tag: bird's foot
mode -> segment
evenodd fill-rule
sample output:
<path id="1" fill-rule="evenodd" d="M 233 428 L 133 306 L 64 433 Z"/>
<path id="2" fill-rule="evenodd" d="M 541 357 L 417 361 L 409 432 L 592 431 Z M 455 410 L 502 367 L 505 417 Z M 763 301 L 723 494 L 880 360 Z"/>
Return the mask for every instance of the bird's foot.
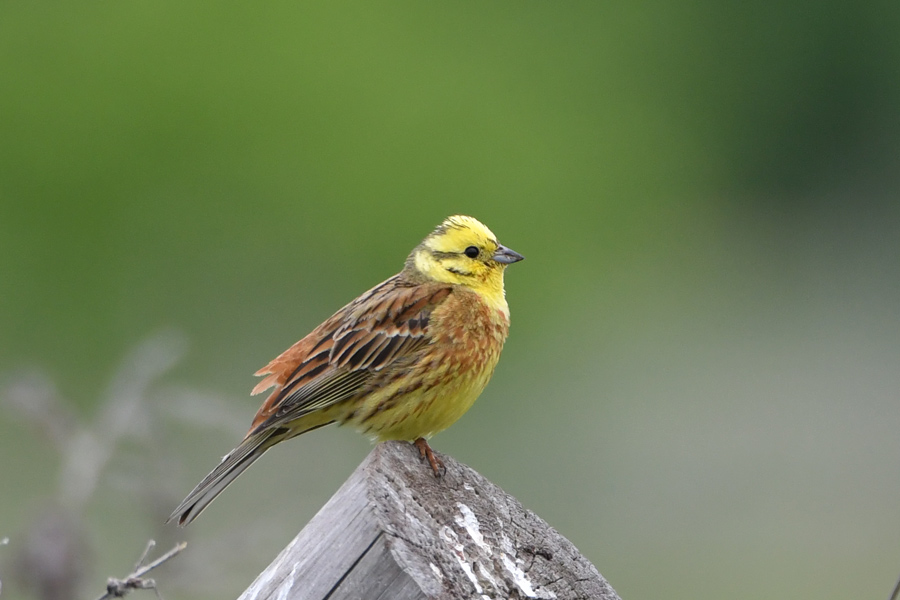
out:
<path id="1" fill-rule="evenodd" d="M 442 477 L 446 469 L 442 461 L 436 457 L 426 440 L 420 437 L 413 442 L 418 449 L 422 459 L 426 459 L 432 468 L 435 477 Z"/>

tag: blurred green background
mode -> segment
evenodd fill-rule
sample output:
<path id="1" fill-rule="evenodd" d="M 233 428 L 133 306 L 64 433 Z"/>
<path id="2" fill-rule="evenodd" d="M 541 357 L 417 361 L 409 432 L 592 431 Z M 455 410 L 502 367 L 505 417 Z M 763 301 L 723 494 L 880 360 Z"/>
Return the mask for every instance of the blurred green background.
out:
<path id="1" fill-rule="evenodd" d="M 186 532 L 161 525 L 169 510 L 240 439 L 259 402 L 248 397 L 253 372 L 359 293 L 399 270 L 408 251 L 448 214 L 472 214 L 528 259 L 507 272 L 512 332 L 494 380 L 469 414 L 432 443 L 495 481 L 575 543 L 624 598 L 811 598 L 886 597 L 900 570 L 900 201 L 900 4 L 786 1 L 750 3 L 248 3 L 105 2 L 66 6 L 29 1 L 0 3 L 0 497 L 0 572 L 4 596 L 28 598 L 22 556 L 55 505 L 80 497 L 75 514 L 80 597 L 98 597 L 108 576 L 124 576 L 151 536 L 165 549 L 176 539 L 190 539 L 189 551 L 155 575 L 166 599 L 236 597 L 342 483 L 371 448 L 366 438 L 331 427 L 280 446 L 246 474 Z M 46 422 L 51 412 L 58 427 L 109 447 L 95 487 L 74 493 L 62 462 L 83 456 Z M 109 418 L 123 398 L 138 398 L 124 413 Z"/>

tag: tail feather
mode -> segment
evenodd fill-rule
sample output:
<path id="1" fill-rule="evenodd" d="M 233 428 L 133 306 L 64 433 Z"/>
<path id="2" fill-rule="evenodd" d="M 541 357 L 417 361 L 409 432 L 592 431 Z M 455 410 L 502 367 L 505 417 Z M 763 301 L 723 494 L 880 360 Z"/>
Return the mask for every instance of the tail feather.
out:
<path id="1" fill-rule="evenodd" d="M 236 448 L 223 458 L 220 464 L 199 483 L 194 489 L 179 505 L 168 519 L 167 523 L 177 520 L 179 526 L 185 526 L 191 522 L 233 481 L 246 469 L 276 443 L 282 440 L 285 433 L 284 429 L 270 429 L 252 435 L 247 438 Z"/>

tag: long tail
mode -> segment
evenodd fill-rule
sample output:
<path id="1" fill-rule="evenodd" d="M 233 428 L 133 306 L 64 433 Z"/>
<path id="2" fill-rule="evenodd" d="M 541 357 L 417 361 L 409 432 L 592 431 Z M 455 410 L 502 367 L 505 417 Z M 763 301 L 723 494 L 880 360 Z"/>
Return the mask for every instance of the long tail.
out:
<path id="1" fill-rule="evenodd" d="M 177 520 L 179 526 L 185 526 L 191 522 L 233 481 L 246 469 L 265 453 L 268 449 L 285 438 L 286 428 L 263 430 L 248 437 L 237 447 L 224 457 L 220 464 L 199 483 L 194 489 L 179 505 L 168 519 L 167 523 Z"/>

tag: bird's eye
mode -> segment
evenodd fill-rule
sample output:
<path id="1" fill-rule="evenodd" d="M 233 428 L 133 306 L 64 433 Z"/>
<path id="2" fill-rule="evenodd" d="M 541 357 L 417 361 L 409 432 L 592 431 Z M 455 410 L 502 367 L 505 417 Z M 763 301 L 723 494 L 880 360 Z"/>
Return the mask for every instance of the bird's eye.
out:
<path id="1" fill-rule="evenodd" d="M 474 246 L 469 246 L 464 250 L 464 254 L 468 257 L 474 259 L 479 255 L 479 249 Z"/>

